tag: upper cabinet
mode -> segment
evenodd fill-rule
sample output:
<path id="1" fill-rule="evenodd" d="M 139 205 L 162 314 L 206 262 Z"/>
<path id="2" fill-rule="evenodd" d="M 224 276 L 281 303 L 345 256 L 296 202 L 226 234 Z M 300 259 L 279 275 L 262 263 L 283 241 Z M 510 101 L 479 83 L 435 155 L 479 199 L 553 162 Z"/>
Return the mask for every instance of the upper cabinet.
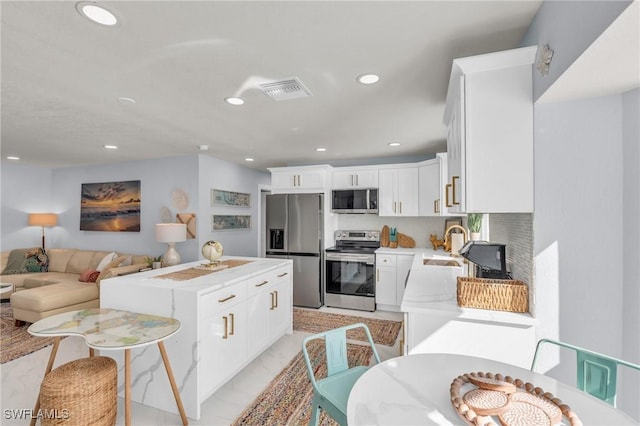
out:
<path id="1" fill-rule="evenodd" d="M 412 164 L 410 167 L 394 168 L 381 168 L 379 171 L 379 216 L 418 216 L 419 212 L 418 205 L 418 167 Z"/>
<path id="2" fill-rule="evenodd" d="M 271 172 L 271 189 L 273 193 L 293 193 L 316 192 L 323 192 L 328 189 L 331 176 L 331 166 L 325 165 L 307 166 L 293 167 L 271 168 L 267 169 Z"/>
<path id="3" fill-rule="evenodd" d="M 448 210 L 446 207 L 446 198 L 445 187 L 447 179 L 447 153 L 438 153 L 435 159 L 424 161 L 420 163 L 418 168 L 419 176 L 419 216 L 444 216 L 448 214 Z"/>
<path id="4" fill-rule="evenodd" d="M 537 48 L 533 46 L 454 60 L 450 78 L 444 117 L 444 123 L 448 126 L 447 147 L 447 181 L 445 185 L 445 207 L 452 213 L 482 212 L 480 213 L 533 212 L 533 126 L 532 68 Z"/>
<path id="5" fill-rule="evenodd" d="M 334 168 L 332 174 L 332 188 L 335 189 L 370 188 L 378 188 L 378 168 L 362 167 L 364 168 Z"/>

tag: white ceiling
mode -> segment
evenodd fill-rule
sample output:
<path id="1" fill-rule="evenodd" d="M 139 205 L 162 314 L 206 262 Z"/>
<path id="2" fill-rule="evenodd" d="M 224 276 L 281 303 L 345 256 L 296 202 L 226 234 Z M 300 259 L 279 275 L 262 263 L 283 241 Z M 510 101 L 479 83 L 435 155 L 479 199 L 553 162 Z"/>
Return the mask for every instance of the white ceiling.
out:
<path id="1" fill-rule="evenodd" d="M 539 1 L 253 1 L 140 1 L 102 2 L 122 20 L 117 28 L 102 27 L 80 16 L 73 1 L 2 1 L 1 154 L 20 156 L 21 162 L 53 168 L 202 153 L 255 168 L 311 163 L 345 164 L 413 156 L 427 157 L 445 150 L 446 128 L 441 122 L 452 59 L 517 47 L 540 5 Z M 255 84 L 294 76 L 298 77 L 312 93 L 313 97 L 276 102 L 255 88 Z M 368 87 L 355 82 L 356 75 L 372 71 L 382 76 L 379 83 Z M 231 95 L 245 98 L 245 106 L 233 107 L 222 100 Z M 119 96 L 135 99 L 135 104 L 118 103 Z M 116 152 L 103 149 L 104 144 L 118 144 Z M 244 157 L 255 157 L 255 163 L 245 163 Z M 315 152 L 315 147 L 326 147 L 327 152 Z M 400 142 L 402 146 L 391 148 L 389 142 Z M 199 151 L 200 145 L 208 145 L 208 151 Z"/>

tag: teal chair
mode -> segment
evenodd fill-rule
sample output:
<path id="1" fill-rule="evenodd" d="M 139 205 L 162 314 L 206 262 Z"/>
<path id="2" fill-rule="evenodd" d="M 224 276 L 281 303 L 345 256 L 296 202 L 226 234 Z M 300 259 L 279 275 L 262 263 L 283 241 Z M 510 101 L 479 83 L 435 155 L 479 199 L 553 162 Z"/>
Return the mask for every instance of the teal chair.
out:
<path id="1" fill-rule="evenodd" d="M 537 344 L 535 353 L 531 367 L 531 371 L 534 371 L 535 367 L 542 345 L 549 344 L 572 350 L 576 352 L 577 376 L 577 387 L 581 390 L 586 392 L 616 407 L 616 391 L 618 366 L 625 366 L 640 371 L 640 365 L 635 364 L 592 351 L 573 345 L 562 342 L 549 339 L 541 339 Z"/>
<path id="2" fill-rule="evenodd" d="M 347 356 L 347 340 L 346 331 L 357 328 L 363 328 L 377 364 L 381 361 L 375 347 L 368 327 L 362 323 L 357 323 L 313 335 L 304 339 L 302 345 L 302 351 L 314 392 L 312 403 L 312 413 L 309 425 L 317 425 L 321 409 L 325 411 L 342 426 L 347 426 L 346 413 L 347 403 L 350 392 L 358 378 L 370 367 L 366 366 L 357 366 L 349 368 Z M 327 365 L 327 378 L 315 379 L 314 371 L 307 348 L 307 343 L 317 339 L 324 339 Z"/>

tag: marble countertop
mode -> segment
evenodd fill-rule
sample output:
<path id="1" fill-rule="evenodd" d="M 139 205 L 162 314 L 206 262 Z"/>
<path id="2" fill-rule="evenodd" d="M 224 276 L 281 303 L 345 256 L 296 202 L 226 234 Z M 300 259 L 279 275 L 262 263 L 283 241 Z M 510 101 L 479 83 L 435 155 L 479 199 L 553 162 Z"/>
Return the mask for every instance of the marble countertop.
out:
<path id="1" fill-rule="evenodd" d="M 118 279 L 135 280 L 138 285 L 198 292 L 203 290 L 211 291 L 249 279 L 257 275 L 279 268 L 293 261 L 287 259 L 223 256 L 218 260 L 247 260 L 249 263 L 212 272 L 196 278 L 185 280 L 175 280 L 168 278 L 160 278 L 160 276 L 200 266 L 208 262 L 201 260 L 147 271 L 115 278 Z"/>
<path id="2" fill-rule="evenodd" d="M 456 275 L 467 276 L 468 264 L 464 263 L 462 268 L 454 268 L 455 272 L 445 266 L 428 266 L 423 264 L 423 258 L 435 258 L 445 260 L 453 260 L 461 262 L 465 260 L 459 257 L 452 257 L 449 253 L 442 250 L 435 250 L 428 248 L 395 248 L 382 247 L 376 250 L 376 254 L 414 255 L 414 257 L 401 306 L 401 312 L 413 312 L 426 314 L 445 315 L 459 319 L 483 321 L 520 326 L 532 326 L 536 324 L 536 320 L 529 314 L 468 308 L 464 308 L 457 305 L 456 296 Z M 441 283 L 446 278 L 448 288 L 445 293 L 440 294 L 433 298 L 438 300 L 417 300 L 414 295 L 420 292 L 420 287 L 434 281 Z M 435 278 L 433 274 L 438 274 Z"/>

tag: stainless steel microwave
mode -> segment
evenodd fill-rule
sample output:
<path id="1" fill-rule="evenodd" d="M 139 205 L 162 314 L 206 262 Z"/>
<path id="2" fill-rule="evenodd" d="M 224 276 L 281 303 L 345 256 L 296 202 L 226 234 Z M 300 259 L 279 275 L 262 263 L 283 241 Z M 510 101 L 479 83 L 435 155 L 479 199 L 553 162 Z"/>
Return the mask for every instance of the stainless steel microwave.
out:
<path id="1" fill-rule="evenodd" d="M 374 214 L 378 214 L 378 189 L 372 188 L 367 189 L 350 189 L 332 190 L 332 212 L 337 213 L 360 214 L 369 213 Z"/>

